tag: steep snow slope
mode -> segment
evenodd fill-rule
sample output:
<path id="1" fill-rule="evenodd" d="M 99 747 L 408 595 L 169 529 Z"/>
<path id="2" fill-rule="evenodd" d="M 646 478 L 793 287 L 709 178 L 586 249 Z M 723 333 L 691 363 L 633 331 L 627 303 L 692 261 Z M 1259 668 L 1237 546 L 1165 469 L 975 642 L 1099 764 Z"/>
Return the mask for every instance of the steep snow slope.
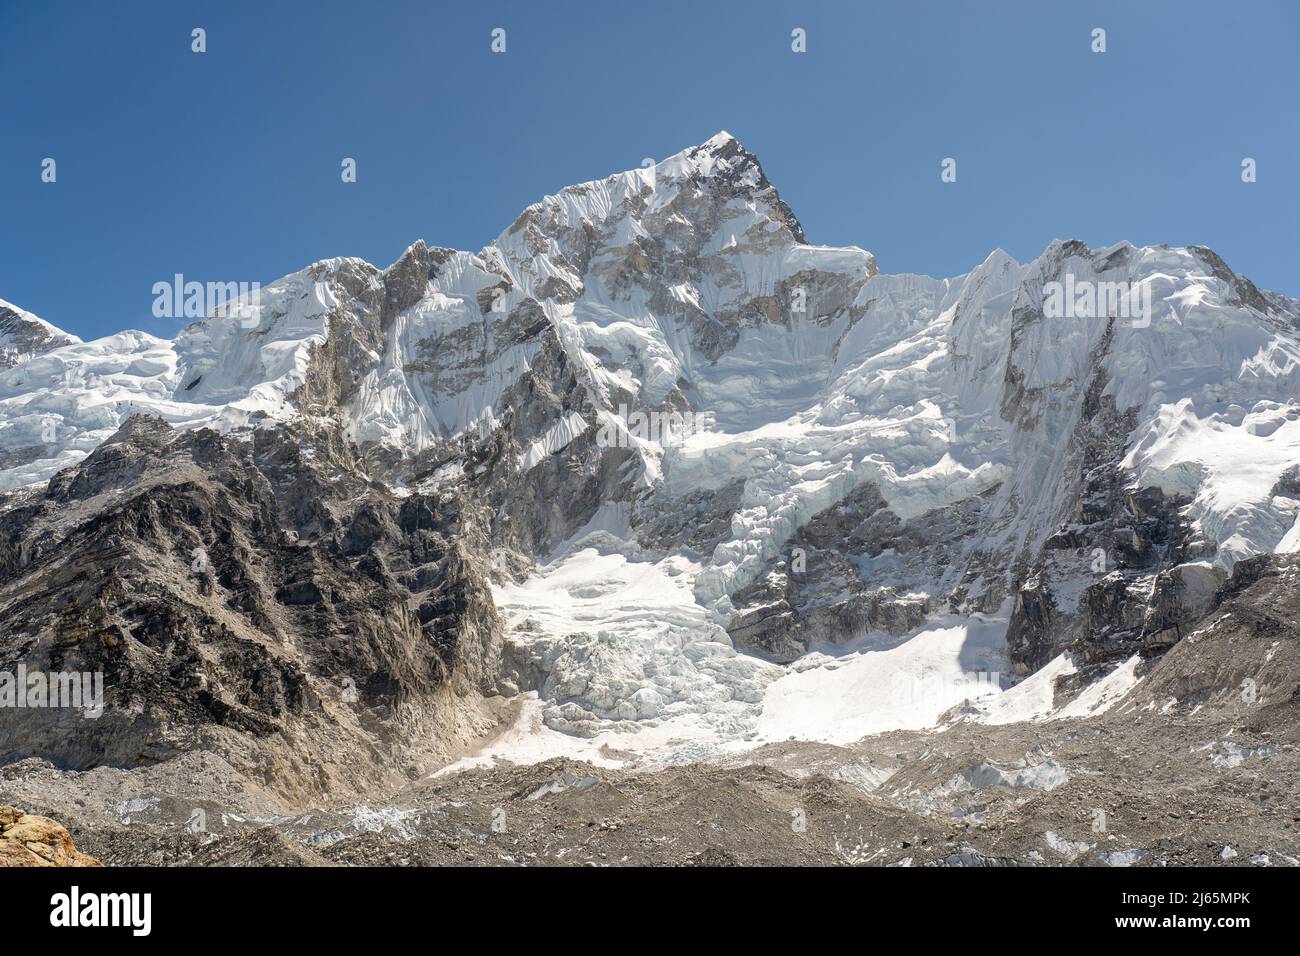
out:
<path id="1" fill-rule="evenodd" d="M 10 303 L 0 299 L 0 368 L 6 368 L 27 360 L 50 349 L 79 342 L 78 338 L 57 328 L 39 317 Z"/>
<path id="2" fill-rule="evenodd" d="M 286 418 L 297 413 L 288 398 L 304 381 L 312 348 L 326 341 L 329 310 L 336 300 L 329 284 L 315 278 L 330 273 L 326 262 L 262 288 L 260 306 L 245 303 L 247 314 L 236 318 L 226 313 L 187 327 L 175 340 L 166 340 L 138 331 L 127 331 L 85 343 L 78 341 L 48 350 L 0 372 L 0 448 L 5 449 L 8 467 L 0 475 L 0 488 L 12 488 L 46 480 L 60 469 L 83 459 L 134 414 L 152 414 L 180 427 L 210 426 L 225 430 L 247 426 L 256 417 Z"/>
<path id="3" fill-rule="evenodd" d="M 0 374 L 0 488 L 39 483 L 87 454 L 135 412 L 155 413 L 177 427 L 250 428 L 304 418 L 337 425 L 360 450 L 374 478 L 404 492 L 466 482 L 496 508 L 497 601 L 512 624 L 505 689 L 536 692 L 548 726 L 584 736 L 681 728 L 722 738 L 813 731 L 788 702 L 831 692 L 849 709 L 833 719 L 859 729 L 928 722 L 959 700 L 945 693 L 917 703 L 876 694 L 881 668 L 937 667 L 959 691 L 981 670 L 1029 672 L 1069 651 L 1088 674 L 1176 641 L 1183 621 L 1243 556 L 1300 545 L 1300 302 L 1256 289 L 1209 250 L 1056 242 L 1026 265 L 997 250 L 968 274 L 950 279 L 881 275 L 868 251 L 812 246 L 754 157 L 726 132 L 658 164 L 563 189 L 531 207 L 479 254 L 415 244 L 385 271 L 355 259 L 328 260 L 266 286 L 253 316 L 214 314 L 168 342 L 137 332 L 27 352 Z M 1126 306 L 1148 301 L 1142 316 L 1107 309 L 1060 318 L 1048 305 L 1050 284 L 1120 283 Z M 678 442 L 640 433 L 623 412 L 708 413 L 709 427 Z M 847 645 L 859 648 L 857 666 L 809 657 L 793 675 L 774 662 Z"/>

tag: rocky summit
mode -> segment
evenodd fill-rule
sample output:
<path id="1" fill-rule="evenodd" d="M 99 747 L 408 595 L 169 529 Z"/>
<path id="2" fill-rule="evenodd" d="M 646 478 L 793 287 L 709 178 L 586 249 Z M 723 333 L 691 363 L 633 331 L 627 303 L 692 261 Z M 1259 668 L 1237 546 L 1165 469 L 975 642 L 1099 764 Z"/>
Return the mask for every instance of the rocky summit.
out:
<path id="1" fill-rule="evenodd" d="M 889 275 L 864 248 L 814 246 L 754 155 L 726 132 L 663 161 L 545 196 L 477 253 L 415 243 L 387 269 L 353 258 L 328 259 L 248 293 L 166 339 L 133 330 L 86 342 L 0 301 L 0 743 L 0 799 L 52 814 L 104 863 L 231 865 L 443 864 L 1296 865 L 1300 646 L 1300 301 L 1259 288 L 1208 248 L 1055 242 L 1028 264 L 999 250 L 961 277 Z M 87 862 L 55 823 L 1 807 L 0 861 Z"/>

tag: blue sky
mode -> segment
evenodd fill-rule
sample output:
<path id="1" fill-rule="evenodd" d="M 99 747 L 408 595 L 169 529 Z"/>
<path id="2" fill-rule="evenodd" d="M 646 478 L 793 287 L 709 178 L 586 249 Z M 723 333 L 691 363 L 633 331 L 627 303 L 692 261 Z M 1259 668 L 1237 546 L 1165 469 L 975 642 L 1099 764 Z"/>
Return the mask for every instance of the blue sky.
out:
<path id="1" fill-rule="evenodd" d="M 384 267 L 415 239 L 477 251 L 543 194 L 673 153 L 727 128 L 756 154 L 814 243 L 870 248 L 884 271 L 959 275 L 1000 246 L 1024 262 L 1054 238 L 1208 245 L 1260 285 L 1300 296 L 1300 3 L 1290 2 L 847 2 L 416 2 L 52 3 L 0 0 L 0 295 L 86 338 L 133 326 L 170 337 L 180 323 L 152 318 L 153 284 L 178 272 L 195 281 L 269 281 L 323 257 L 354 254 Z M 790 30 L 807 29 L 808 53 L 791 53 Z M 507 53 L 490 53 L 490 30 L 507 29 Z M 957 183 L 939 181 L 942 158 L 957 158 Z M 208 53 L 191 53 L 190 30 L 207 30 Z M 1241 158 L 1257 160 L 1258 182 L 1241 183 Z M 1107 29 L 1107 53 L 1090 52 L 1092 28 Z M 358 161 L 355 185 L 339 180 L 343 157 Z M 44 157 L 57 159 L 57 183 L 39 181 Z"/>

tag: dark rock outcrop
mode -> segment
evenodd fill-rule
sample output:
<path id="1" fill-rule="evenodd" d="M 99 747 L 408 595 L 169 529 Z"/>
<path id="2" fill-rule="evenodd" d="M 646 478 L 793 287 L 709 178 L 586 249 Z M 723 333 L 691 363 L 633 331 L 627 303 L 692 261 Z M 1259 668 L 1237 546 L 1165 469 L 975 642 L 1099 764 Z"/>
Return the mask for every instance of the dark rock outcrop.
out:
<path id="1" fill-rule="evenodd" d="M 455 492 L 399 498 L 367 480 L 342 443 L 276 426 L 224 437 L 207 430 L 177 433 L 160 420 L 137 417 L 78 465 L 0 513 L 0 611 L 11 623 L 0 640 L 0 670 L 102 675 L 102 713 L 92 716 L 72 708 L 0 709 L 0 760 L 36 755 L 70 768 L 141 766 L 197 749 L 214 749 L 290 798 L 416 773 L 420 764 L 454 752 L 478 731 L 472 701 L 494 688 L 502 634 L 486 579 L 488 536 L 482 505 Z"/>

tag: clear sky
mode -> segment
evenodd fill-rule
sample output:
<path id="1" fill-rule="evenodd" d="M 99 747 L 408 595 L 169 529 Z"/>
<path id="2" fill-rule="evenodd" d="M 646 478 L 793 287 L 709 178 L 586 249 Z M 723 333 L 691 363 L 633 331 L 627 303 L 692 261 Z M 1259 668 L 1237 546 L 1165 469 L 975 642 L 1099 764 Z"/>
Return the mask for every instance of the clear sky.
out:
<path id="1" fill-rule="evenodd" d="M 876 253 L 882 271 L 959 275 L 1000 247 L 1025 262 L 1054 238 L 1208 245 L 1260 285 L 1300 297 L 1300 2 L 1052 2 L 767 2 L 634 2 L 337 2 L 97 2 L 0 0 L 0 295 L 86 338 L 133 326 L 170 337 L 181 322 L 152 318 L 153 284 L 180 272 L 190 281 L 270 281 L 321 258 L 352 254 L 386 267 L 415 239 L 477 251 L 544 194 L 669 155 L 727 128 L 755 153 L 815 244 L 862 246 Z M 957 183 L 941 183 L 940 162 L 957 158 Z M 192 28 L 207 29 L 207 53 L 191 53 Z M 506 53 L 490 52 L 492 28 L 506 28 Z M 357 160 L 357 183 L 341 182 L 342 158 Z M 1242 158 L 1256 159 L 1258 182 L 1241 182 Z M 807 53 L 792 53 L 790 32 L 807 29 Z M 1106 29 L 1107 52 L 1090 51 L 1093 27 Z M 57 182 L 40 182 L 45 157 L 57 161 Z"/>

